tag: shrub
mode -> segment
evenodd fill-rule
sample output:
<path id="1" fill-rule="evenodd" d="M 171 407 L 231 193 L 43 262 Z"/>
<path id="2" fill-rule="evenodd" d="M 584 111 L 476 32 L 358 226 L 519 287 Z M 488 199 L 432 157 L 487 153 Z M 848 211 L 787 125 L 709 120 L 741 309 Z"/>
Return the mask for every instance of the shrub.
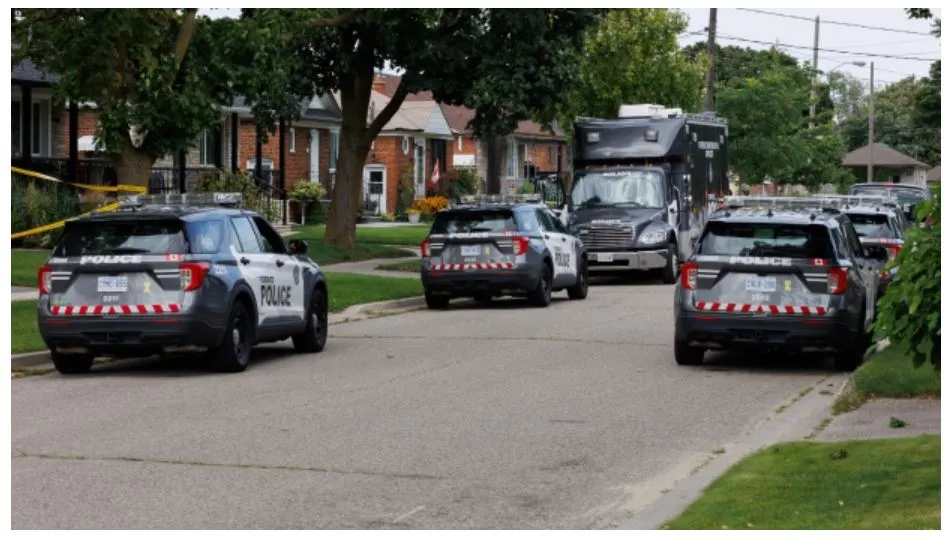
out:
<path id="1" fill-rule="evenodd" d="M 517 194 L 535 194 L 534 184 L 529 180 L 525 180 L 517 189 Z"/>
<path id="2" fill-rule="evenodd" d="M 327 193 L 325 188 L 319 182 L 301 181 L 294 184 L 288 193 L 289 198 L 296 201 L 300 201 L 309 202 L 324 199 Z"/>
<path id="3" fill-rule="evenodd" d="M 14 175 L 11 191 L 12 197 L 12 219 L 11 226 L 14 233 L 31 229 L 75 217 L 81 213 L 79 192 L 71 185 L 38 180 Z M 52 231 L 23 238 L 18 244 L 24 246 L 50 248 L 58 242 L 62 232 L 61 228 Z"/>
<path id="4" fill-rule="evenodd" d="M 206 175 L 199 180 L 195 192 L 234 192 L 241 193 L 243 197 L 243 207 L 258 213 L 268 220 L 274 220 L 279 214 L 279 201 L 265 194 L 265 188 L 258 185 L 250 175 L 243 171 L 234 172 L 221 169 L 220 173 Z"/>
<path id="5" fill-rule="evenodd" d="M 918 221 L 925 222 L 924 226 L 912 226 L 908 231 L 904 246 L 891 265 L 898 267 L 898 271 L 878 305 L 874 327 L 878 339 L 889 338 L 892 344 L 902 347 L 905 353 L 918 367 L 925 362 L 931 362 L 936 370 L 940 372 L 940 285 L 941 273 L 940 188 L 939 184 L 932 187 L 933 199 L 923 202 L 917 206 Z"/>
<path id="6" fill-rule="evenodd" d="M 396 210 L 396 214 L 404 214 L 406 210 L 410 208 L 413 204 L 415 195 L 414 180 L 414 167 L 410 166 L 399 176 L 398 191 L 398 198 Z"/>
<path id="7" fill-rule="evenodd" d="M 441 196 L 430 196 L 413 202 L 412 208 L 417 210 L 423 215 L 432 216 L 439 211 L 447 208 L 450 204 L 448 198 Z"/>

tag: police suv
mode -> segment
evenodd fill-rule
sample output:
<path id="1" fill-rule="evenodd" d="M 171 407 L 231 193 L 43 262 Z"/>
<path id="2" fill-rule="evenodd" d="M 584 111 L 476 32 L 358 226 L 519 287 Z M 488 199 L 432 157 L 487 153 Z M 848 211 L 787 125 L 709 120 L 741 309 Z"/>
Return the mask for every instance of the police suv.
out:
<path id="1" fill-rule="evenodd" d="M 571 299 L 585 299 L 588 292 L 588 261 L 583 243 L 569 231 L 537 195 L 513 196 L 464 196 L 461 204 L 437 213 L 429 235 L 421 244 L 422 258 L 421 276 L 428 308 L 445 310 L 453 297 L 472 297 L 479 302 L 488 302 L 496 296 L 526 296 L 534 306 L 547 307 L 554 291 L 566 289 Z"/>
<path id="2" fill-rule="evenodd" d="M 38 273 L 38 324 L 42 338 L 50 350 L 55 368 L 65 375 L 88 372 L 96 356 L 131 357 L 185 353 L 203 353 L 211 370 L 237 372 L 246 369 L 253 344 L 291 338 L 298 352 L 321 352 L 327 341 L 328 290 L 321 269 L 306 256 L 307 244 L 295 239 L 286 246 L 278 233 L 258 214 L 241 208 L 240 194 L 175 194 L 125 197 L 118 211 L 80 217 L 67 221 L 62 238 Z"/>
<path id="3" fill-rule="evenodd" d="M 821 202 L 812 199 L 731 197 L 711 216 L 691 258 L 683 264 L 675 295 L 675 329 L 674 352 L 677 363 L 684 365 L 701 365 L 706 350 L 738 347 L 831 353 L 837 369 L 851 371 L 860 364 L 870 342 L 868 329 L 874 318 L 878 274 L 871 261 L 881 254 L 868 252 L 861 245 L 851 220 L 837 209 L 821 206 Z"/>
<path id="4" fill-rule="evenodd" d="M 884 266 L 895 259 L 904 245 L 907 222 L 897 199 L 893 196 L 822 195 L 818 198 L 839 208 L 851 221 L 862 245 L 865 249 L 873 252 L 872 259 L 880 260 L 884 253 L 884 261 L 876 261 L 875 266 L 879 271 L 879 297 L 884 293 L 897 271 L 897 266 L 889 270 Z"/>

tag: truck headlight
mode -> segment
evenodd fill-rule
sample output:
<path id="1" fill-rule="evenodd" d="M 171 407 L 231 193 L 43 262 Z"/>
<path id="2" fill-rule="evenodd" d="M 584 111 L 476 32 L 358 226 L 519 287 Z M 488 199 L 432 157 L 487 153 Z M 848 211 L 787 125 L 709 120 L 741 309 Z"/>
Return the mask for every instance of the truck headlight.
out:
<path id="1" fill-rule="evenodd" d="M 667 239 L 667 235 L 666 231 L 662 230 L 653 230 L 645 233 L 641 236 L 640 241 L 642 244 L 649 245 L 659 244 L 665 242 Z"/>

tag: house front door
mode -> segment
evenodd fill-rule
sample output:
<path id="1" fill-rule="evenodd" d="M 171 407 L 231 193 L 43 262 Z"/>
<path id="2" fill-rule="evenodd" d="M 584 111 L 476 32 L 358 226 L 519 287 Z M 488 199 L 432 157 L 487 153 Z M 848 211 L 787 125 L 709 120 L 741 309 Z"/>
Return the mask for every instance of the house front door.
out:
<path id="1" fill-rule="evenodd" d="M 387 190 L 386 186 L 387 180 L 387 172 L 385 167 L 374 165 L 372 166 L 366 166 L 363 171 L 363 190 L 364 194 L 363 209 L 363 214 L 372 215 L 383 215 L 387 214 Z"/>

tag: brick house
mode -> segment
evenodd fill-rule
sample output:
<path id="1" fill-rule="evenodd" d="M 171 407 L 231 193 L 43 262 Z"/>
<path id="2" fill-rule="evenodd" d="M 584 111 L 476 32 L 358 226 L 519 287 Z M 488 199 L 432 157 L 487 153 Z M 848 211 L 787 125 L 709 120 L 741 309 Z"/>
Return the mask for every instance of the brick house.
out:
<path id="1" fill-rule="evenodd" d="M 503 176 L 505 187 L 514 188 L 531 173 L 557 173 L 567 169 L 566 135 L 554 125 L 553 131 L 545 131 L 538 123 L 531 121 L 521 121 L 514 133 L 502 140 L 506 163 Z M 442 172 L 442 176 L 452 180 L 460 169 L 472 169 L 482 178 L 486 176 L 486 159 L 485 148 L 473 135 L 468 123 L 474 118 L 475 111 L 469 108 L 437 103 L 451 130 L 452 139 L 447 148 L 446 160 L 449 164 Z M 375 79 L 375 90 L 391 98 L 400 83 L 400 76 L 380 74 Z M 420 101 L 434 101 L 432 93 L 427 91 L 408 95 L 404 104 Z"/>

